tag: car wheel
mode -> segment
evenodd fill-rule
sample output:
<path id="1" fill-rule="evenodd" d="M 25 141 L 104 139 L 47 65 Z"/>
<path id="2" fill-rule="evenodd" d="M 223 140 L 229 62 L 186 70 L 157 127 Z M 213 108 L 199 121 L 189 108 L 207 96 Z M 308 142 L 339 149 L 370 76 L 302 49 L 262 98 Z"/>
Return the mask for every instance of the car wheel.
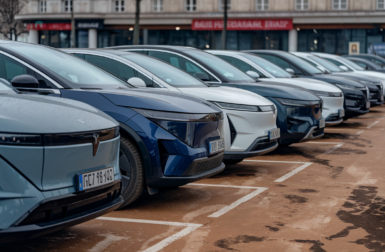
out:
<path id="1" fill-rule="evenodd" d="M 138 150 L 131 140 L 126 137 L 122 136 L 120 142 L 119 165 L 120 170 L 122 178 L 122 194 L 121 194 L 124 199 L 124 203 L 118 208 L 121 209 L 127 206 L 135 201 L 142 194 L 144 186 L 144 182 L 143 167 L 141 158 Z"/>
<path id="2" fill-rule="evenodd" d="M 224 160 L 223 162 L 227 165 L 234 165 L 243 161 L 243 159 L 235 159 L 233 160 Z"/>

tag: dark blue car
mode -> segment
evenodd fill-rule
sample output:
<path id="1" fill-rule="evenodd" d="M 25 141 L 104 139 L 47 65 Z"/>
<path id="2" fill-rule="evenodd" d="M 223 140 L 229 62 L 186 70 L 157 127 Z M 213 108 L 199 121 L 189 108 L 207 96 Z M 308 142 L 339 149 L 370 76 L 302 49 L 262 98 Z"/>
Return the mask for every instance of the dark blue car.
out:
<path id="1" fill-rule="evenodd" d="M 122 195 L 125 201 L 121 207 L 127 206 L 139 197 L 146 187 L 150 194 L 156 193 L 159 187 L 175 187 L 213 175 L 222 171 L 224 167 L 222 161 L 224 153 L 223 128 L 223 114 L 219 108 L 201 99 L 189 95 L 152 90 L 142 90 L 131 86 L 123 81 L 76 57 L 48 47 L 30 44 L 13 42 L 0 42 L 0 77 L 10 81 L 14 87 L 24 92 L 58 96 L 85 102 L 105 112 L 120 123 L 121 135 L 120 156 L 119 160 L 122 177 Z"/>

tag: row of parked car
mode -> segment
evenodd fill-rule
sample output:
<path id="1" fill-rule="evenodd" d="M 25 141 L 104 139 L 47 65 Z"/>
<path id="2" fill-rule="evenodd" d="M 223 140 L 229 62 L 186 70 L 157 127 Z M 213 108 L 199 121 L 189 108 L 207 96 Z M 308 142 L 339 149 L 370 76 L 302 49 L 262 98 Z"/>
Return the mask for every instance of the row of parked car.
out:
<path id="1" fill-rule="evenodd" d="M 77 224 L 131 204 L 145 191 L 151 195 L 163 188 L 176 187 L 221 173 L 226 165 L 234 165 L 247 158 L 265 154 L 279 147 L 323 137 L 325 126 L 332 126 L 350 118 L 367 113 L 371 107 L 384 103 L 385 73 L 366 71 L 345 58 L 327 54 L 292 53 L 262 50 L 236 51 L 203 51 L 192 48 L 171 46 L 126 46 L 103 49 L 56 49 L 38 45 L 8 41 L 1 41 L 0 47 L 0 243 L 35 237 Z"/>

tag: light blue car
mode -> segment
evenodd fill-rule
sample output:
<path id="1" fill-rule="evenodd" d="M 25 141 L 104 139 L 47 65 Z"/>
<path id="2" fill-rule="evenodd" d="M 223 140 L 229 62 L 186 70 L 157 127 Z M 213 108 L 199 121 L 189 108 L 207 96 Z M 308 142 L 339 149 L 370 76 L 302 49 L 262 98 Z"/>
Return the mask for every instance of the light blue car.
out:
<path id="1" fill-rule="evenodd" d="M 117 209 L 123 202 L 121 195 L 121 176 L 119 172 L 118 156 L 120 139 L 118 123 L 113 119 L 99 110 L 78 101 L 60 98 L 18 94 L 12 87 L 5 84 L 6 80 L 0 80 L 0 244 L 35 237 L 59 230 L 91 219 Z"/>

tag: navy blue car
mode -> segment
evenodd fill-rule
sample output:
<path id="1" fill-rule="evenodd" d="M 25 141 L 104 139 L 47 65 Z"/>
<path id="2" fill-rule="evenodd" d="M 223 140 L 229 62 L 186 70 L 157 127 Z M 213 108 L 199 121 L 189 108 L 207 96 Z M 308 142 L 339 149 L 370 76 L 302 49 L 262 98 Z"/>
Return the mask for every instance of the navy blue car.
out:
<path id="1" fill-rule="evenodd" d="M 10 81 L 12 85 L 22 92 L 59 96 L 85 102 L 103 111 L 120 123 L 121 144 L 120 149 L 120 169 L 122 176 L 122 195 L 125 201 L 121 207 L 126 206 L 136 200 L 146 188 L 150 194 L 156 193 L 160 187 L 177 187 L 221 172 L 225 167 L 222 162 L 224 153 L 223 118 L 222 111 L 216 106 L 201 99 L 189 95 L 153 90 L 142 90 L 131 86 L 123 81 L 76 57 L 48 47 L 23 43 L 5 41 L 0 43 L 0 77 Z"/>

